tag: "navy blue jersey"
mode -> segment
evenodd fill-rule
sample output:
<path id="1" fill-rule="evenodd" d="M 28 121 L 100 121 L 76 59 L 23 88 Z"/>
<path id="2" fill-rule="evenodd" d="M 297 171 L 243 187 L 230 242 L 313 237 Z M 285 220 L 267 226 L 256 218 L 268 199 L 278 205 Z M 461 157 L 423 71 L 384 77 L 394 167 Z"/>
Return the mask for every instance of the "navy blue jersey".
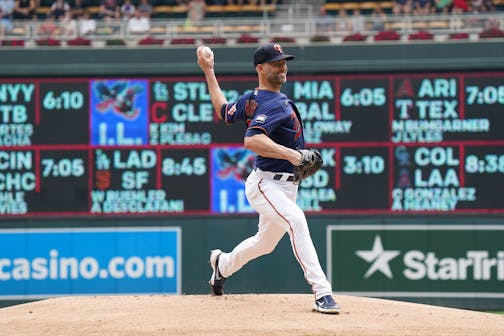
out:
<path id="1" fill-rule="evenodd" d="M 254 135 L 262 132 L 275 142 L 284 146 L 294 149 L 304 149 L 304 141 L 302 125 L 296 112 L 296 108 L 294 104 L 285 94 L 276 92 L 261 90 L 257 90 L 245 94 L 238 98 L 237 102 L 231 102 L 222 106 L 221 113 L 224 121 L 228 124 L 234 123 L 237 120 L 242 120 L 246 122 L 247 126 L 245 137 Z M 289 161 L 285 160 L 264 157 L 257 155 L 255 165 L 262 170 L 266 171 L 281 172 L 293 172 L 293 166 Z"/>

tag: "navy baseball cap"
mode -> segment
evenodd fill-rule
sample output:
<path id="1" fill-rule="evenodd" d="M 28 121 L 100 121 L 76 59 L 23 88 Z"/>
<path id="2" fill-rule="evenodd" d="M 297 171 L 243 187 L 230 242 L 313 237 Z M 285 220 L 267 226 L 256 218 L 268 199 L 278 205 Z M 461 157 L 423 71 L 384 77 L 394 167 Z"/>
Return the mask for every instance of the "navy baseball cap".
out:
<path id="1" fill-rule="evenodd" d="M 284 54 L 282 47 L 277 43 L 268 43 L 257 48 L 254 53 L 254 65 L 256 66 L 259 64 L 266 62 L 273 62 L 278 61 L 284 59 L 288 61 L 296 58 L 292 55 Z"/>

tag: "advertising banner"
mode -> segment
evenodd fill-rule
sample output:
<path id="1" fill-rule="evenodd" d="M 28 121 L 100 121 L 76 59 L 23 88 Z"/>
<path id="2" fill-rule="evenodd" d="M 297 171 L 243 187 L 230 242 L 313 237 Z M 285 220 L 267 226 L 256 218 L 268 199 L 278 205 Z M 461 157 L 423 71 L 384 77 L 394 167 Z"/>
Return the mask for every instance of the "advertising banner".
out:
<path id="1" fill-rule="evenodd" d="M 504 225 L 335 225 L 327 227 L 328 276 L 335 291 L 358 295 L 382 297 L 436 297 L 459 298 L 504 298 Z"/>
<path id="2" fill-rule="evenodd" d="M 149 228 L 101 228 L 0 230 L 0 299 L 23 299 L 71 295 L 118 294 L 149 294 L 153 293 L 172 294 L 181 294 L 181 229 L 176 228 L 147 227 Z"/>

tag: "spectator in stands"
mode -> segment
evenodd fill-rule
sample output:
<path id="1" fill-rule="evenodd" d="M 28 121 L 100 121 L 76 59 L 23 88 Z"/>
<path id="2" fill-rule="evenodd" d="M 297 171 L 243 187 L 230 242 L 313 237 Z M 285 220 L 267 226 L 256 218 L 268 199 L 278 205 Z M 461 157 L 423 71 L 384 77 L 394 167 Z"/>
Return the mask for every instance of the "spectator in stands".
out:
<path id="1" fill-rule="evenodd" d="M 490 16 L 492 17 L 487 18 L 484 23 L 484 29 L 487 30 L 499 30 L 500 32 L 500 21 L 498 17 L 494 17 Z"/>
<path id="2" fill-rule="evenodd" d="M 263 6 L 267 4 L 266 0 L 229 0 L 227 1 L 228 5 L 261 5 Z M 275 0 L 271 0 L 267 2 L 271 4 L 276 4 L 279 2 Z"/>
<path id="3" fill-rule="evenodd" d="M 43 22 L 42 23 L 38 28 L 38 32 L 37 32 L 39 36 L 47 38 L 51 37 L 54 35 L 58 34 L 59 30 L 57 23 L 55 19 L 54 14 L 51 10 L 50 12 L 48 12 Z"/>
<path id="4" fill-rule="evenodd" d="M 467 0 L 453 0 L 452 7 L 452 13 L 455 14 L 462 14 L 463 12 L 467 12 L 469 9 L 469 7 L 466 1 Z"/>
<path id="5" fill-rule="evenodd" d="M 350 31 L 351 29 L 351 24 L 350 19 L 347 14 L 346 10 L 342 8 L 340 8 L 338 12 L 338 15 L 336 19 L 336 28 L 338 32 L 346 33 Z"/>
<path id="6" fill-rule="evenodd" d="M 485 12 L 485 8 L 483 0 L 472 0 L 470 3 L 470 12 L 473 14 L 478 14 L 482 12 Z"/>
<path id="7" fill-rule="evenodd" d="M 431 7 L 430 0 L 413 0 L 412 7 L 412 13 L 415 15 L 429 15 L 431 12 Z"/>
<path id="8" fill-rule="evenodd" d="M 387 16 L 383 10 L 379 2 L 377 2 L 373 11 L 371 14 L 372 25 L 372 29 L 376 31 L 384 31 L 385 29 L 385 24 L 387 20 Z"/>
<path id="9" fill-rule="evenodd" d="M 469 10 L 470 14 L 474 14 L 468 18 L 465 22 L 466 26 L 469 27 L 479 29 L 484 29 L 486 19 L 481 16 L 478 14 L 484 13 L 486 10 L 483 0 L 471 0 L 470 4 L 469 5 Z"/>
<path id="10" fill-rule="evenodd" d="M 317 17 L 316 18 L 316 30 L 318 34 L 331 32 L 333 31 L 335 27 L 334 23 L 334 19 L 332 15 L 328 14 L 326 9 L 324 5 L 322 5 L 319 9 L 319 13 Z"/>
<path id="11" fill-rule="evenodd" d="M 150 28 L 150 20 L 148 16 L 143 15 L 141 11 L 138 8 L 135 12 L 134 16 L 128 20 L 127 29 L 130 34 L 144 34 L 149 32 Z"/>
<path id="12" fill-rule="evenodd" d="M 394 15 L 399 15 L 403 14 L 407 15 L 411 14 L 412 10 L 412 1 L 410 0 L 394 0 L 394 4 L 392 10 Z"/>
<path id="13" fill-rule="evenodd" d="M 13 18 L 16 20 L 32 20 L 34 17 L 36 7 L 36 3 L 35 0 L 16 0 L 15 2 L 15 6 L 13 12 Z"/>
<path id="14" fill-rule="evenodd" d="M 69 4 L 64 0 L 55 0 L 51 6 L 50 8 L 50 12 L 52 15 L 53 19 L 57 20 L 64 16 L 66 12 L 72 11 L 71 10 L 71 8 Z"/>
<path id="15" fill-rule="evenodd" d="M 102 2 L 99 9 L 98 17 L 106 21 L 113 21 L 119 19 L 120 19 L 120 8 L 116 1 L 117 0 L 102 0 Z"/>
<path id="16" fill-rule="evenodd" d="M 149 18 L 152 16 L 154 9 L 149 0 L 140 0 L 140 2 L 137 7 L 142 14 L 144 16 Z"/>
<path id="17" fill-rule="evenodd" d="M 187 5 L 188 7 L 187 16 L 188 20 L 192 23 L 199 22 L 205 17 L 207 9 L 207 6 L 204 0 L 190 0 Z"/>
<path id="18" fill-rule="evenodd" d="M 496 10 L 495 6 L 492 1 L 493 0 L 470 0 L 469 3 L 469 11 L 473 14 L 477 14 L 489 12 L 493 12 Z"/>
<path id="19" fill-rule="evenodd" d="M 80 17 L 83 15 L 85 7 L 82 1 L 83 0 L 74 0 L 74 3 L 72 7 L 72 11 L 73 17 L 78 19 Z"/>
<path id="20" fill-rule="evenodd" d="M 244 4 L 244 0 L 227 0 L 228 5 L 242 5 Z"/>
<path id="21" fill-rule="evenodd" d="M 351 18 L 351 28 L 353 33 L 360 33 L 365 30 L 365 20 L 359 9 L 353 9 L 353 14 Z"/>
<path id="22" fill-rule="evenodd" d="M 0 35 L 4 35 L 6 33 L 4 32 L 9 32 L 11 31 L 13 27 L 12 20 L 12 15 L 14 10 L 15 4 L 14 0 L 0 0 Z"/>
<path id="23" fill-rule="evenodd" d="M 493 12 L 497 11 L 495 4 L 493 0 L 483 0 L 485 11 L 489 12 Z"/>
<path id="24" fill-rule="evenodd" d="M 450 11 L 450 8 L 453 0 L 434 0 L 435 2 L 435 4 L 436 12 L 446 14 Z"/>
<path id="25" fill-rule="evenodd" d="M 274 5 L 278 4 L 278 1 L 276 0 L 268 0 L 270 1 L 262 0 L 249 0 L 249 4 L 252 5 L 257 5 L 264 6 L 268 4 Z"/>
<path id="26" fill-rule="evenodd" d="M 85 8 L 87 9 L 84 9 L 83 14 L 78 19 L 79 35 L 82 36 L 90 34 L 93 34 L 96 30 L 96 22 L 91 16 L 89 9 Z"/>
<path id="27" fill-rule="evenodd" d="M 121 7 L 120 8 L 121 15 L 124 20 L 128 20 L 135 16 L 135 12 L 136 10 L 134 4 L 130 1 L 132 0 L 125 0 Z"/>
<path id="28" fill-rule="evenodd" d="M 67 11 L 64 16 L 63 15 L 60 19 L 59 27 L 60 26 L 62 36 L 66 36 L 69 37 L 73 36 L 76 32 L 77 27 L 76 20 L 75 20 L 71 11 Z"/>
<path id="29" fill-rule="evenodd" d="M 269 1 L 263 0 L 250 0 L 246 1 L 242 0 L 227 0 L 227 3 L 230 5 L 242 5 L 247 4 L 252 5 L 256 5 L 265 6 L 263 5 L 269 4 L 276 5 L 280 3 L 280 1 L 278 0 L 267 0 Z"/>

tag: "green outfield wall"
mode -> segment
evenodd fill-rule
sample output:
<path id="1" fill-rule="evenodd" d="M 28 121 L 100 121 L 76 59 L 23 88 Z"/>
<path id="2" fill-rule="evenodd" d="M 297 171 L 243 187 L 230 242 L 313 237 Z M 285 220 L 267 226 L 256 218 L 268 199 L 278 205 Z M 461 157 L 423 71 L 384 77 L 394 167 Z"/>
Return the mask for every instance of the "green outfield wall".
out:
<path id="1" fill-rule="evenodd" d="M 290 70 L 293 74 L 334 72 L 349 73 L 366 73 L 380 71 L 420 71 L 477 70 L 500 69 L 504 68 L 504 53 L 501 40 L 488 42 L 412 43 L 407 44 L 382 42 L 371 45 L 363 44 L 318 45 L 298 46 L 285 44 L 284 48 L 298 58 L 290 66 Z M 147 47 L 135 48 L 117 48 L 113 47 L 102 49 L 85 48 L 81 49 L 70 48 L 2 49 L 2 62 L 0 66 L 0 76 L 24 76 L 115 75 L 184 75 L 199 74 L 195 56 L 195 46 L 180 48 L 151 48 Z M 252 56 L 255 45 L 229 47 L 213 46 L 217 62 L 216 71 L 221 74 L 243 74 L 254 73 Z"/>
<path id="2" fill-rule="evenodd" d="M 336 295 L 341 294 L 381 297 L 416 302 L 473 309 L 502 309 L 504 292 L 502 242 L 504 234 L 504 224 L 502 218 L 484 216 L 426 217 L 398 217 L 380 218 L 365 216 L 308 216 L 309 226 L 322 266 L 332 281 Z M 137 229 L 154 227 L 181 228 L 181 294 L 209 294 L 208 282 L 211 271 L 208 260 L 210 250 L 216 247 L 228 252 L 240 241 L 255 234 L 258 220 L 252 214 L 225 218 L 167 216 L 145 219 L 120 218 L 112 219 L 58 219 L 2 220 L 2 230 L 22 230 L 29 235 L 30 231 L 45 230 L 65 230 L 70 231 L 110 229 Z M 304 279 L 302 271 L 294 257 L 286 234 L 273 253 L 256 259 L 226 281 L 226 293 L 310 293 L 310 288 Z M 389 278 L 381 267 L 366 279 L 365 276 L 373 264 L 359 257 L 356 251 L 373 251 L 375 238 L 380 237 L 384 251 L 396 253 L 388 263 L 393 276 Z M 3 305 L 27 301 L 21 298 L 12 298 L 3 301 Z M 404 266 L 402 261 L 409 257 L 411 265 Z M 405 270 L 413 275 L 408 279 L 404 274 Z M 394 236 L 394 231 L 402 231 L 398 236 Z M 418 253 L 413 257 L 411 250 Z M 426 261 L 429 253 L 431 262 Z M 112 246 L 116 241 L 108 241 Z M 487 268 L 494 261 L 494 266 Z M 3 273 L 9 270 L 4 267 Z"/>

